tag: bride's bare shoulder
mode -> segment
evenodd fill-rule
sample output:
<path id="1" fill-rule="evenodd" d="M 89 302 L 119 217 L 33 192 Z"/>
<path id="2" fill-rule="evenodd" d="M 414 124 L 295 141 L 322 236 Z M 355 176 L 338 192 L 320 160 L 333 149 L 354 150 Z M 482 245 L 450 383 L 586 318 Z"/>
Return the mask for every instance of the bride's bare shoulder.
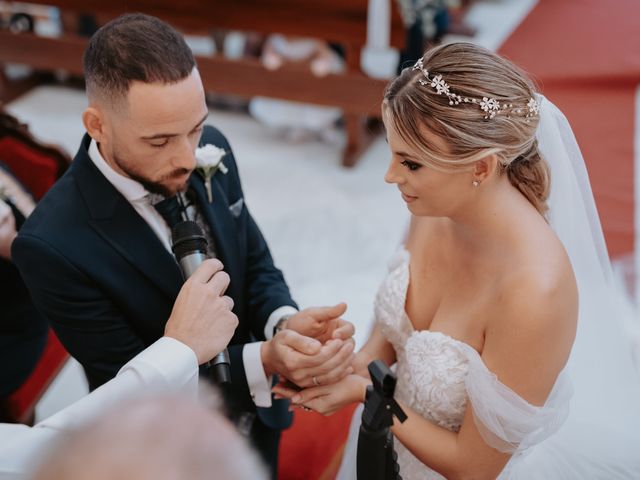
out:
<path id="1" fill-rule="evenodd" d="M 578 293 L 575 278 L 568 258 L 559 241 L 533 238 L 532 242 L 535 248 L 523 248 L 519 261 L 504 275 L 496 289 L 497 293 L 493 313 L 487 325 L 483 357 L 490 368 L 495 368 L 517 392 L 534 401 L 544 399 L 560 370 L 567 361 L 575 337 L 578 314 Z"/>
<path id="2" fill-rule="evenodd" d="M 509 309 L 515 309 L 523 313 L 534 313 L 546 309 L 552 309 L 558 311 L 566 312 L 569 317 L 577 316 L 578 291 L 574 274 L 569 258 L 562 244 L 550 229 L 546 231 L 535 231 L 523 236 L 511 265 L 505 265 L 505 270 L 500 289 L 506 294 L 505 307 Z M 575 311 L 575 315 L 569 314 Z"/>

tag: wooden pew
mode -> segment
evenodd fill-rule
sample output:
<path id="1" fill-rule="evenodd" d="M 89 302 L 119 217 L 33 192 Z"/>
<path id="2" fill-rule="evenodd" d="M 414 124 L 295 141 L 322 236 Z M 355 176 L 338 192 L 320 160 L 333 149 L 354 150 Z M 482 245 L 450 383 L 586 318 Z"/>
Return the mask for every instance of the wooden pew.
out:
<path id="1" fill-rule="evenodd" d="M 338 107 L 343 110 L 348 140 L 343 156 L 343 165 L 352 167 L 371 140 L 365 121 L 367 117 L 380 117 L 380 104 L 387 81 L 368 77 L 360 70 L 360 53 L 366 41 L 367 15 L 368 0 L 179 0 L 132 0 L 94 3 L 90 6 L 83 0 L 50 0 L 45 3 L 65 11 L 96 14 L 101 19 L 110 19 L 127 12 L 143 12 L 163 19 L 185 32 L 209 32 L 213 29 L 224 29 L 314 37 L 342 45 L 345 49 L 347 69 L 345 73 L 319 78 L 306 69 L 287 67 L 274 71 L 266 70 L 257 59 L 230 60 L 219 56 L 197 58 L 205 89 L 209 91 L 252 97 L 257 95 Z M 42 70 L 62 69 L 76 75 L 82 75 L 81 58 L 87 39 L 68 34 L 55 38 L 47 38 L 26 34 L 16 35 L 0 30 L 0 62 L 13 62 L 27 64 Z M 403 48 L 405 31 L 394 0 L 389 0 L 392 4 L 390 44 L 397 48 Z"/>

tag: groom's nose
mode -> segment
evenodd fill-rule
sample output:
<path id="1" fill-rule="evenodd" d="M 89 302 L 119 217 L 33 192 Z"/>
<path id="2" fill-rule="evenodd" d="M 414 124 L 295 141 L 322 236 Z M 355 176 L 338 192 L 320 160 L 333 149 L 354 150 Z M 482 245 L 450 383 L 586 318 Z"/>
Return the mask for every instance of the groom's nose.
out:
<path id="1" fill-rule="evenodd" d="M 188 138 L 185 138 L 180 141 L 178 146 L 173 153 L 172 164 L 175 168 L 180 168 L 191 171 L 195 169 L 196 165 L 195 152 L 195 148 L 191 144 Z"/>

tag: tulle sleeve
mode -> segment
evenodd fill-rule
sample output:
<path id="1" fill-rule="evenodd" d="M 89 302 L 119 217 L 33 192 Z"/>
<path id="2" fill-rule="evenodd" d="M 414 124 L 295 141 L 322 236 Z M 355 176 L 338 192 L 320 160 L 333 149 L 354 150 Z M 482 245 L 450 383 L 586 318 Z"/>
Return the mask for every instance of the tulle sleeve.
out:
<path id="1" fill-rule="evenodd" d="M 568 416 L 570 399 L 573 391 L 569 377 L 565 370 L 560 373 L 548 398 L 543 406 L 533 406 L 500 381 L 486 366 L 477 352 L 471 348 L 466 352 L 469 359 L 469 370 L 466 380 L 466 388 L 476 425 L 485 442 L 492 447 L 502 452 L 511 453 L 524 450 L 542 441 L 558 430 Z"/>

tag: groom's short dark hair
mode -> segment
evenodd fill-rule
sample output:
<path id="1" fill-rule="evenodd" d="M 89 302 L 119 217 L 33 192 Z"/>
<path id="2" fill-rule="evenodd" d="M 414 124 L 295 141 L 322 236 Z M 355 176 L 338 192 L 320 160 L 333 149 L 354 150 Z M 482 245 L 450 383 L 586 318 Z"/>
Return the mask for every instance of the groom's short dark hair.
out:
<path id="1" fill-rule="evenodd" d="M 143 14 L 125 14 L 106 24 L 96 32 L 90 40 L 84 55 L 84 71 L 88 98 L 97 98 L 114 103 L 119 102 L 128 92 L 131 82 L 138 81 L 149 83 L 175 83 L 189 76 L 196 65 L 193 55 L 181 34 L 169 25 L 155 17 Z"/>

